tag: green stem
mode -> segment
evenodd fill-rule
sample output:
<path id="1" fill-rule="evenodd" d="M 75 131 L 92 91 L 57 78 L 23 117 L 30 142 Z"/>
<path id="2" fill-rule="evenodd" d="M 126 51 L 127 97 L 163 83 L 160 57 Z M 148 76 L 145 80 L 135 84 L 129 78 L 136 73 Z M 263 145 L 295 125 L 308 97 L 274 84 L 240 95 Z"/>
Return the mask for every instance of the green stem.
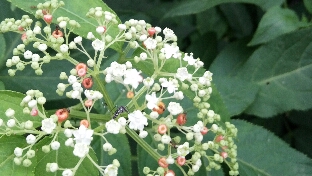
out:
<path id="1" fill-rule="evenodd" d="M 126 125 L 126 130 L 128 135 L 138 143 L 136 144 L 138 144 L 147 152 L 157 161 L 158 161 L 158 160 L 161 156 L 160 154 L 155 151 L 152 147 L 141 138 L 140 138 L 136 132 L 132 130 L 127 126 Z"/>

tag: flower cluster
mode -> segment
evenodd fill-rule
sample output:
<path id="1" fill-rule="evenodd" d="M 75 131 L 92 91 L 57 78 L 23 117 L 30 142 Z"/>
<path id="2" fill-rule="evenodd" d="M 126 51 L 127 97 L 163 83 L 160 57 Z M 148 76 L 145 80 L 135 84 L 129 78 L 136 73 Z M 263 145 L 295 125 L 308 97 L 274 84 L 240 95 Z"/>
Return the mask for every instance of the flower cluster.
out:
<path id="1" fill-rule="evenodd" d="M 180 170 L 186 175 L 194 175 L 203 165 L 202 160 L 208 160 L 207 171 L 214 169 L 220 169 L 222 163 L 226 163 L 230 169 L 229 175 L 238 175 L 237 150 L 234 140 L 237 134 L 237 130 L 234 125 L 227 122 L 222 124 L 220 115 L 211 109 L 208 101 L 212 92 L 211 84 L 212 78 L 212 73 L 203 69 L 204 64 L 199 58 L 195 59 L 192 53 L 182 53 L 177 45 L 177 37 L 171 29 L 167 28 L 154 27 L 143 20 L 136 20 L 132 19 L 121 24 L 114 13 L 105 11 L 100 7 L 91 8 L 87 13 L 87 17 L 94 18 L 98 23 L 94 30 L 77 36 L 71 42 L 69 36 L 77 28 L 81 27 L 79 23 L 66 17 L 58 17 L 55 29 L 51 29 L 54 14 L 58 8 L 65 4 L 61 1 L 53 0 L 38 4 L 35 16 L 45 22 L 45 28 L 39 21 L 33 26 L 33 21 L 27 16 L 23 16 L 21 20 L 7 19 L 0 23 L 0 32 L 14 31 L 20 33 L 23 44 L 18 45 L 13 52 L 14 56 L 6 61 L 7 67 L 17 66 L 9 70 L 9 75 L 14 76 L 17 70 L 23 70 L 29 63 L 38 75 L 44 74 L 41 67 L 53 60 L 65 59 L 74 65 L 74 69 L 62 71 L 59 78 L 63 81 L 57 85 L 56 93 L 62 96 L 67 88 L 66 96 L 77 101 L 78 105 L 70 108 L 63 108 L 56 110 L 54 114 L 48 116 L 43 106 L 46 102 L 42 92 L 35 90 L 31 90 L 27 92 L 20 105 L 24 108 L 23 112 L 37 118 L 41 129 L 36 128 L 30 120 L 22 122 L 15 117 L 14 109 L 9 109 L 4 113 L 8 119 L 6 123 L 0 118 L 0 134 L 8 134 L 8 128 L 13 134 L 17 128 L 22 133 L 27 133 L 26 140 L 27 148 L 16 147 L 14 151 L 15 157 L 13 162 L 19 166 L 22 162 L 25 167 L 31 166 L 31 158 L 35 157 L 35 152 L 32 148 L 46 135 L 50 135 L 51 139 L 48 144 L 42 146 L 42 152 L 46 153 L 68 149 L 72 150 L 72 156 L 79 160 L 76 166 L 63 166 L 56 160 L 46 164 L 47 172 L 60 172 L 64 175 L 74 175 L 84 160 L 89 160 L 102 175 L 117 175 L 120 164 L 116 158 L 108 166 L 99 166 L 90 154 L 93 139 L 98 136 L 104 144 L 100 147 L 111 156 L 118 151 L 107 138 L 106 135 L 127 134 L 138 141 L 150 135 L 156 144 L 156 148 L 139 143 L 154 159 L 158 167 L 154 170 L 145 166 L 143 172 L 147 175 L 175 175 L 171 165 L 185 166 Z M 126 51 L 130 48 L 136 51 L 128 60 L 122 63 L 112 60 L 107 68 L 103 68 L 103 61 L 108 62 L 106 50 L 116 44 L 125 45 Z M 127 90 L 126 101 L 121 105 L 115 105 L 109 96 L 121 93 L 114 90 L 109 93 L 106 84 L 120 85 Z M 109 110 L 101 117 L 94 115 L 96 103 L 100 104 L 103 98 Z M 79 51 L 85 58 L 85 63 L 76 61 L 71 55 L 71 51 Z M 83 44 L 83 37 L 92 42 L 90 44 L 94 50 L 94 54 L 88 53 Z M 24 48 L 32 42 L 38 53 Z M 57 52 L 53 57 L 48 51 L 48 48 Z M 214 139 L 207 138 L 206 133 L 211 133 Z M 183 168 L 188 168 L 187 173 Z M 79 118 L 80 124 L 76 123 Z"/>

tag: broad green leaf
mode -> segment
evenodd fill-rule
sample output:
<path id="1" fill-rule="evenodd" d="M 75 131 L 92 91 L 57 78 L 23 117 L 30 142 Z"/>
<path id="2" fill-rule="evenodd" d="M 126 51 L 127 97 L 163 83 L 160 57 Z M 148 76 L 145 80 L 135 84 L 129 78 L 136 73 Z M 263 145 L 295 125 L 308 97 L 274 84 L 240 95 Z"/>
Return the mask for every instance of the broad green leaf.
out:
<path id="1" fill-rule="evenodd" d="M 0 82 L 0 90 L 5 90 L 5 86 L 3 82 L 1 80 Z"/>
<path id="2" fill-rule="evenodd" d="M 115 148 L 118 149 L 116 153 L 112 155 L 108 155 L 108 153 L 103 150 L 103 144 L 107 143 L 102 139 L 104 138 L 95 137 L 92 142 L 92 146 L 94 150 L 99 161 L 99 165 L 105 165 L 112 164 L 112 163 L 114 159 L 118 159 L 120 166 L 118 170 L 118 176 L 126 176 L 131 175 L 132 172 L 131 167 L 131 155 L 129 143 L 126 135 L 120 134 L 117 135 L 113 134 L 109 134 L 105 135 L 105 137 L 110 144 Z"/>
<path id="3" fill-rule="evenodd" d="M 237 160 L 239 164 L 239 169 L 240 175 L 258 175 L 262 176 L 277 175 L 282 175 L 289 176 L 296 175 L 305 176 L 311 175 L 312 171 L 312 160 L 303 154 L 289 147 L 290 146 L 277 137 L 272 133 L 263 128 L 249 123 L 241 120 L 232 120 L 233 124 L 238 128 L 238 134 L 236 143 L 238 149 Z"/>
<path id="4" fill-rule="evenodd" d="M 295 12 L 289 9 L 284 9 L 280 7 L 276 6 L 277 7 L 273 7 L 266 12 L 262 18 L 256 31 L 253 38 L 248 45 L 255 45 L 263 43 L 266 43 L 276 38 L 277 37 L 287 33 L 289 33 L 298 29 L 301 27 L 308 26 L 308 23 L 301 22 Z"/>
<path id="5" fill-rule="evenodd" d="M 251 11 L 245 5 L 237 3 L 229 3 L 227 4 L 221 4 L 219 8 L 222 12 L 224 16 L 224 17 L 229 25 L 232 33 L 238 38 L 240 38 L 251 35 L 253 32 L 253 27 L 254 27 L 252 18 L 249 11 Z"/>
<path id="6" fill-rule="evenodd" d="M 41 120 L 43 119 L 38 116 L 32 116 L 28 114 L 24 114 L 23 111 L 23 107 L 20 106 L 20 104 L 25 96 L 24 94 L 16 92 L 5 90 L 1 90 L 0 93 L 0 105 L 1 103 L 0 110 L 0 115 L 1 119 L 3 119 L 5 123 L 9 118 L 5 116 L 5 114 L 6 110 L 10 108 L 14 110 L 15 112 L 15 117 L 21 124 L 21 122 L 25 122 L 28 120 L 30 120 L 34 122 L 34 127 L 37 127 L 41 125 Z M 2 127 L 1 128 L 3 129 L 3 125 Z"/>
<path id="7" fill-rule="evenodd" d="M 5 64 L 6 60 L 4 56 L 5 56 L 6 46 L 6 44 L 4 36 L 1 34 L 0 35 L 0 68 L 2 68 Z"/>
<path id="8" fill-rule="evenodd" d="M 259 89 L 259 87 L 257 84 L 248 82 L 243 80 L 238 77 L 234 77 L 239 69 L 253 52 L 255 48 L 247 47 L 246 46 L 248 40 L 244 39 L 233 43 L 226 47 L 217 57 L 209 69 L 213 74 L 213 82 L 216 86 L 216 90 L 218 91 L 225 106 L 230 116 L 238 115 L 244 111 L 254 100 Z"/>
<path id="9" fill-rule="evenodd" d="M 57 150 L 52 150 L 48 153 L 44 153 L 42 150 L 42 146 L 46 145 L 50 145 L 51 141 L 54 138 L 46 137 L 43 139 L 37 144 L 35 146 L 37 149 L 36 156 L 38 163 L 37 167 L 36 165 L 35 175 L 42 176 L 40 175 L 51 176 L 55 176 L 56 175 L 61 176 L 62 174 L 62 170 L 59 170 L 55 173 L 47 172 L 46 169 L 46 164 L 48 163 L 52 163 L 56 162 L 60 168 L 74 168 L 77 164 L 80 158 L 76 157 L 78 156 L 73 155 L 73 152 L 74 148 L 69 146 L 65 146 L 65 142 L 68 138 L 63 135 L 65 134 L 60 133 L 56 138 L 56 140 L 60 142 L 60 148 Z M 81 163 L 75 175 L 80 176 L 90 175 L 94 176 L 99 175 L 98 169 L 92 163 L 86 156 L 83 161 Z M 93 160 L 97 163 L 97 159 L 93 150 L 91 149 L 90 148 L 89 154 Z"/>
<path id="10" fill-rule="evenodd" d="M 180 3 L 180 1 L 178 7 L 173 8 L 168 12 L 166 13 L 164 17 L 172 17 L 176 16 L 194 14 L 202 12 L 212 7 L 225 3 L 247 3 L 254 4 L 259 6 L 264 10 L 266 10 L 273 6 L 277 6 L 282 4 L 285 0 L 266 1 L 268 0 L 198 0 L 196 1 L 184 1 Z"/>
<path id="11" fill-rule="evenodd" d="M 239 71 L 238 77 L 261 87 L 255 100 L 248 108 L 248 109 L 244 112 L 262 117 L 270 117 L 283 112 L 295 109 L 298 110 L 306 110 L 312 107 L 312 83 L 311 77 L 312 73 L 312 60 L 310 56 L 312 51 L 312 35 L 311 28 L 307 29 L 301 30 L 278 38 L 268 44 L 257 49 Z"/>
<path id="12" fill-rule="evenodd" d="M 79 0 L 64 0 L 65 6 L 59 8 L 53 15 L 53 22 L 56 23 L 56 19 L 61 16 L 65 16 L 70 18 L 72 20 L 76 20 L 79 24 L 80 22 L 81 27 L 73 31 L 74 33 L 83 37 L 86 38 L 88 32 L 95 32 L 95 30 L 98 25 L 97 21 L 95 19 L 86 17 L 86 15 L 90 8 L 101 7 L 102 7 L 103 11 L 109 11 L 113 13 L 114 13 L 113 10 L 100 0 L 88 1 L 88 3 L 83 3 Z M 35 6 L 40 2 L 43 3 L 46 1 L 42 0 L 38 0 L 34 2 L 33 0 L 8 0 L 12 2 L 12 4 L 21 9 L 29 13 L 34 14 L 36 14 L 35 13 L 37 9 L 32 7 Z M 107 33 L 114 37 L 118 34 L 119 30 L 116 24 L 115 26 L 110 27 Z M 117 42 L 110 47 L 117 51 L 121 51 L 122 43 L 117 43 Z M 118 18 L 116 19 L 120 22 Z"/>
<path id="13" fill-rule="evenodd" d="M 312 1 L 310 0 L 303 0 L 305 6 L 308 11 L 312 14 Z"/>
<path id="14" fill-rule="evenodd" d="M 37 160 L 34 158 L 30 159 L 32 163 L 32 165 L 28 167 L 24 167 L 21 162 L 21 165 L 15 165 L 13 159 L 15 158 L 14 149 L 17 147 L 23 148 L 28 146 L 27 145 L 25 138 L 22 136 L 16 136 L 10 135 L 12 136 L 1 136 L 0 141 L 0 167 L 1 175 L 13 176 L 34 176 L 34 172 Z M 28 150 L 26 149 L 23 154 Z"/>
<path id="15" fill-rule="evenodd" d="M 216 33 L 217 34 L 217 38 L 219 39 L 224 35 L 227 30 L 228 26 L 226 21 L 224 17 L 218 11 L 216 7 L 211 7 L 213 8 L 207 9 L 207 10 L 197 14 L 196 17 L 196 21 L 197 27 L 200 33 L 203 34 L 208 33 L 206 32 L 212 31 Z"/>

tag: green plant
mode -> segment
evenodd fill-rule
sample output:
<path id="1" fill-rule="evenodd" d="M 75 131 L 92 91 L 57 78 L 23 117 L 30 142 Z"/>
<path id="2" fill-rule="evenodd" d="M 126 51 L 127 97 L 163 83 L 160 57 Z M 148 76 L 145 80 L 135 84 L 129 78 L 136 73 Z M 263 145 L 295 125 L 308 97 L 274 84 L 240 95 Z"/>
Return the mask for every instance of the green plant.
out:
<path id="1" fill-rule="evenodd" d="M 88 6 L 77 0 L 38 4 L 33 2 L 13 0 L 11 4 L 2 2 L 4 9 L 0 17 L 4 19 L 14 14 L 18 20 L 25 13 L 12 7 L 17 7 L 42 20 L 34 25 L 34 17 L 23 16 L 21 22 L 11 19 L 1 23 L 0 32 L 14 31 L 19 34 L 6 33 L 0 36 L 0 48 L 1 68 L 10 67 L 0 72 L 6 90 L 0 92 L 2 127 L 0 142 L 4 144 L 0 151 L 4 153 L 0 167 L 0 171 L 6 175 L 22 175 L 26 172 L 31 175 L 66 174 L 68 167 L 75 175 L 96 175 L 110 171 L 110 175 L 115 175 L 118 167 L 118 175 L 167 174 L 188 175 L 212 175 L 308 175 L 311 171 L 311 160 L 288 146 L 267 130 L 242 120 L 246 119 L 253 122 L 246 114 L 266 118 L 294 110 L 308 110 L 311 105 L 310 96 L 309 57 L 310 31 L 309 14 L 300 20 L 291 8 L 279 7 L 284 1 L 248 0 L 214 0 L 192 1 L 137 1 L 105 1 L 115 12 L 105 4 L 99 1 L 88 1 Z M 137 145 L 136 158 L 132 158 L 138 166 L 138 171 L 131 170 L 131 152 Z M 183 26 L 174 31 L 164 27 L 163 22 L 170 27 Z M 227 45 L 217 56 L 217 46 Z M 151 21 L 151 25 L 144 21 L 128 20 L 132 18 Z M 312 5 L 307 1 L 303 2 L 309 11 Z M 82 92 L 81 84 L 86 89 L 95 90 Z M 181 53 L 179 47 L 188 52 L 194 54 Z M 132 7 L 132 12 L 123 9 L 128 6 Z M 200 56 L 203 62 L 196 60 L 194 56 Z M 126 22 L 122 25 L 117 15 Z M 8 90 L 21 91 L 25 95 Z"/>

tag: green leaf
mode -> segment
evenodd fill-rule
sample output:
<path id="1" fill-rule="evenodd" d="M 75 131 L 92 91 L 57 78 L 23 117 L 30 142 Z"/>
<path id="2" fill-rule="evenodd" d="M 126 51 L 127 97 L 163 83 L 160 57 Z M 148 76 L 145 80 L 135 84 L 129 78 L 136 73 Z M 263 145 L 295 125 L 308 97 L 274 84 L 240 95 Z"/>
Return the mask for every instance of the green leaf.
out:
<path id="1" fill-rule="evenodd" d="M 195 1 L 187 1 L 179 2 L 179 5 L 172 9 L 163 16 L 166 17 L 172 17 L 177 16 L 194 14 L 202 12 L 212 7 L 225 3 L 249 3 L 254 4 L 259 6 L 264 10 L 266 10 L 273 6 L 277 6 L 282 4 L 285 0 L 266 1 L 268 0 L 199 0 Z"/>
<path id="2" fill-rule="evenodd" d="M 1 45 L 0 50 L 0 68 L 2 68 L 5 64 L 6 60 L 4 56 L 5 56 L 6 45 L 4 36 L 1 34 L 0 35 L 0 47 Z"/>
<path id="3" fill-rule="evenodd" d="M 286 35 L 280 37 L 268 44 L 258 48 L 244 64 L 238 72 L 238 77 L 245 80 L 258 85 L 260 88 L 259 92 L 255 100 L 245 112 L 251 114 L 261 117 L 270 117 L 283 112 L 295 109 L 298 110 L 306 110 L 312 108 L 312 101 L 310 101 L 312 97 L 312 61 L 311 57 L 312 47 L 312 35 L 311 28 L 302 30 Z"/>
<path id="4" fill-rule="evenodd" d="M 227 30 L 228 26 L 225 19 L 224 18 L 218 11 L 216 7 L 213 7 L 209 9 L 196 15 L 196 21 L 197 27 L 200 33 L 203 34 L 208 33 L 206 32 L 212 31 L 216 33 L 217 34 L 217 38 L 219 39 L 224 35 Z"/>
<path id="5" fill-rule="evenodd" d="M 247 60 L 254 50 L 254 48 L 246 47 L 248 39 L 243 39 L 233 43 L 224 48 L 214 61 L 209 69 L 213 74 L 213 82 L 216 86 L 217 91 L 218 91 L 223 102 L 230 116 L 238 115 L 244 111 L 254 100 L 259 89 L 259 87 L 257 84 L 247 81 L 243 80 L 236 76 L 237 72 L 244 63 Z"/>
<path id="6" fill-rule="evenodd" d="M 37 167 L 36 165 L 35 175 L 42 176 L 40 175 L 51 176 L 58 175 L 62 175 L 62 170 L 58 170 L 55 175 L 55 173 L 47 172 L 46 169 L 46 164 L 56 162 L 60 168 L 74 168 L 78 162 L 80 158 L 76 157 L 78 156 L 73 155 L 73 152 L 74 148 L 69 146 L 65 146 L 65 142 L 68 138 L 64 136 L 65 135 L 61 133 L 57 136 L 56 140 L 60 142 L 60 148 L 57 150 L 52 150 L 48 153 L 44 153 L 42 150 L 42 146 L 50 144 L 53 138 L 47 137 L 43 139 L 37 144 L 35 146 L 37 149 L 36 156 L 38 163 Z M 92 175 L 92 176 L 99 175 L 98 169 L 92 163 L 86 156 L 78 168 L 75 175 L 79 176 Z M 93 150 L 91 149 L 90 148 L 89 154 L 94 161 L 97 162 L 97 159 Z"/>
<path id="7" fill-rule="evenodd" d="M 301 27 L 308 26 L 308 23 L 301 22 L 295 12 L 289 9 L 282 9 L 281 7 L 275 6 L 277 7 L 273 7 L 266 12 L 262 18 L 256 31 L 253 38 L 248 45 L 255 45 L 259 44 L 266 43 L 284 34 L 289 33 L 298 29 Z"/>
<path id="8" fill-rule="evenodd" d="M 72 32 L 85 38 L 87 38 L 86 37 L 89 31 L 90 32 L 96 31 L 95 30 L 98 25 L 97 21 L 95 19 L 86 17 L 86 15 L 90 8 L 98 7 L 102 7 L 103 11 L 109 11 L 115 14 L 115 12 L 104 3 L 100 0 L 88 1 L 88 3 L 83 3 L 82 4 L 80 0 L 66 0 L 68 1 L 63 1 L 65 2 L 65 6 L 59 8 L 53 15 L 53 23 L 56 23 L 56 20 L 58 17 L 65 16 L 71 19 L 72 20 L 76 20 L 81 26 L 80 28 L 76 29 Z M 39 1 L 35 2 L 32 0 L 11 0 L 12 4 L 21 9 L 25 11 L 34 15 L 36 10 L 36 9 L 32 8 L 35 4 L 35 6 L 40 2 L 44 4 L 45 0 L 37 0 Z M 110 35 L 114 38 L 118 33 L 119 31 L 117 25 L 113 25 L 113 26 L 109 28 L 108 33 Z M 118 42 L 116 42 L 110 47 L 117 51 L 121 51 L 122 45 L 122 43 Z M 120 21 L 117 16 L 117 19 L 120 23 Z"/>
<path id="9" fill-rule="evenodd" d="M 303 0 L 305 7 L 312 15 L 312 1 L 310 0 Z"/>
<path id="10" fill-rule="evenodd" d="M 2 119 L 6 122 L 9 118 L 4 115 L 7 109 L 11 108 L 12 109 L 15 111 L 15 118 L 20 122 L 25 122 L 28 120 L 30 120 L 34 122 L 34 127 L 37 127 L 41 125 L 41 120 L 43 119 L 38 116 L 32 116 L 28 114 L 24 114 L 23 111 L 23 107 L 20 106 L 20 104 L 25 96 L 24 94 L 16 92 L 4 90 L 0 90 L 0 105 L 1 103 L 0 109 L 1 119 Z M 3 128 L 3 127 L 4 126 L 0 127 Z"/>
<path id="11" fill-rule="evenodd" d="M 13 159 L 15 158 L 14 149 L 17 147 L 23 148 L 27 146 L 25 138 L 21 136 L 14 136 L 10 135 L 12 136 L 2 136 L 0 139 L 0 167 L 1 175 L 11 176 L 34 176 L 34 172 L 36 164 L 36 158 L 32 158 L 31 160 L 32 164 L 30 167 L 25 167 L 21 164 L 22 165 L 15 165 Z"/>
<path id="12" fill-rule="evenodd" d="M 246 5 L 235 3 L 229 3 L 227 4 L 222 4 L 220 5 L 220 9 L 225 17 L 227 22 L 229 25 L 231 30 L 233 30 L 233 32 L 237 38 L 242 38 L 242 37 L 251 35 L 253 31 L 253 20 L 250 14 L 248 7 L 244 6 Z"/>
<path id="13" fill-rule="evenodd" d="M 312 162 L 310 158 L 288 146 L 286 143 L 277 137 L 272 133 L 260 127 L 241 120 L 232 120 L 233 124 L 237 127 L 238 131 L 238 139 L 236 143 L 238 149 L 237 160 L 239 164 L 239 169 L 240 175 L 258 175 L 262 176 L 275 175 L 283 175 L 287 176 L 298 175 L 302 176 L 307 175 L 311 175 L 312 171 Z"/>

